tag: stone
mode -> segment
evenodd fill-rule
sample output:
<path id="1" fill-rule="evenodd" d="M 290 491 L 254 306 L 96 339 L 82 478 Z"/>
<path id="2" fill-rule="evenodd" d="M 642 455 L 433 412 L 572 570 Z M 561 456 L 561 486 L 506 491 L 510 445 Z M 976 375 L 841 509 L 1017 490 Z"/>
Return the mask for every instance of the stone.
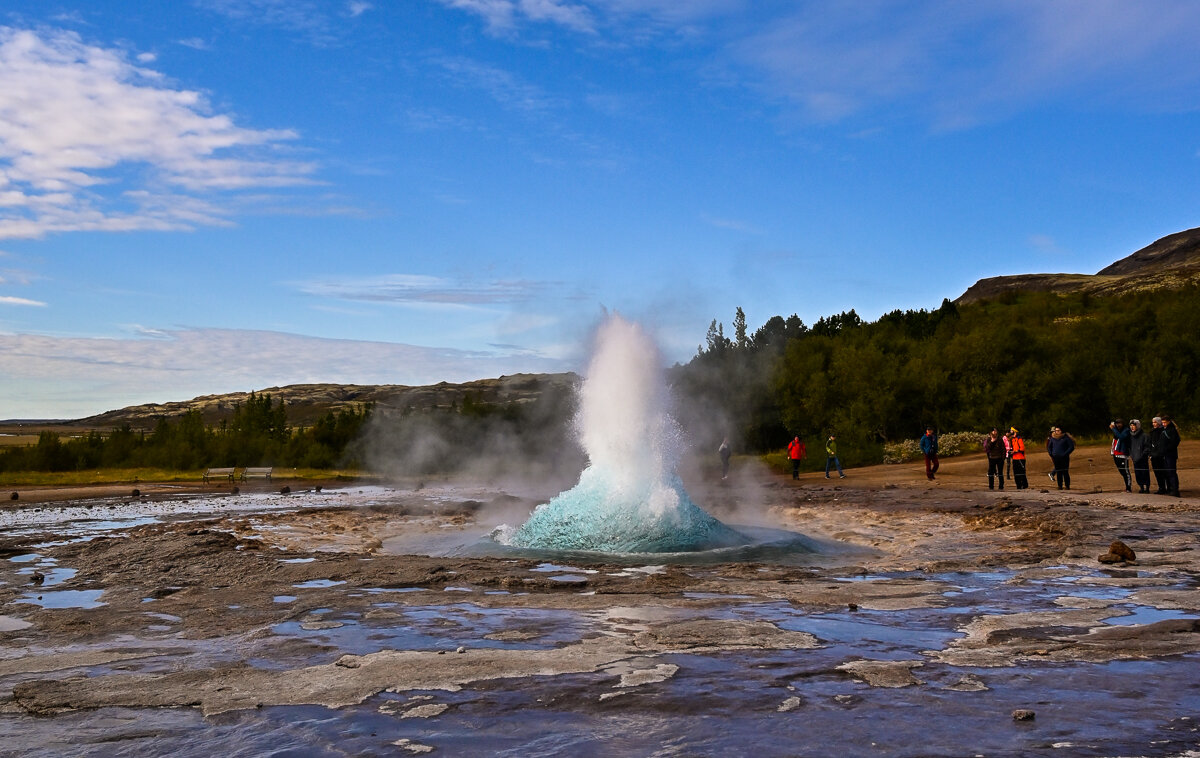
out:
<path id="1" fill-rule="evenodd" d="M 1025 709 L 1017 709 L 1012 712 L 1012 718 L 1017 721 L 1030 721 L 1035 719 L 1035 713 L 1033 710 Z"/>
<path id="2" fill-rule="evenodd" d="M 1124 560 L 1118 555 L 1110 552 L 1097 557 L 1097 559 L 1100 563 L 1111 564 L 1122 562 Z"/>
<path id="3" fill-rule="evenodd" d="M 19 493 L 15 491 L 13 491 L 10 496 L 11 501 L 12 500 L 18 500 L 19 498 Z"/>
<path id="4" fill-rule="evenodd" d="M 134 488 L 131 493 L 131 497 L 135 498 L 140 497 L 141 493 L 139 489 L 135 488 Z"/>
<path id="5" fill-rule="evenodd" d="M 1136 553 L 1126 544 L 1119 540 L 1114 540 L 1109 547 L 1109 553 L 1117 556 L 1126 561 L 1132 561 L 1136 560 Z"/>
<path id="6" fill-rule="evenodd" d="M 288 494 L 292 491 L 291 490 L 290 486 L 285 486 L 281 488 L 280 493 L 281 494 Z"/>

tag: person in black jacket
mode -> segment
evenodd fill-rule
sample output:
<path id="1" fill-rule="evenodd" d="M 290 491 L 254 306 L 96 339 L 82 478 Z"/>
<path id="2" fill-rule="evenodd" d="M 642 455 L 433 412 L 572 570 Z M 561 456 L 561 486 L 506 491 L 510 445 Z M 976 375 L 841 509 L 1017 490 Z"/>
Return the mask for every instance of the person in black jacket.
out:
<path id="1" fill-rule="evenodd" d="M 1149 433 L 1148 450 L 1150 463 L 1157 486 L 1155 494 L 1166 494 L 1167 491 L 1162 453 L 1162 418 L 1156 415 L 1152 420 L 1152 429 Z"/>
<path id="2" fill-rule="evenodd" d="M 1109 428 L 1113 438 L 1111 454 L 1117 469 L 1121 475 L 1127 492 L 1131 492 L 1131 478 L 1129 470 L 1129 431 L 1126 427 L 1123 418 L 1110 422 Z"/>
<path id="3" fill-rule="evenodd" d="M 1150 443 L 1149 434 L 1143 432 L 1140 420 L 1133 418 L 1130 422 L 1130 456 L 1133 466 L 1135 480 L 1139 487 L 1139 493 L 1149 493 L 1150 489 Z"/>
<path id="4" fill-rule="evenodd" d="M 1178 448 L 1180 441 L 1180 436 L 1177 428 L 1170 417 L 1164 414 L 1162 418 L 1162 434 L 1160 440 L 1161 444 L 1164 469 L 1164 477 L 1167 490 L 1166 494 L 1180 497 L 1180 488 L 1177 471 Z"/>
<path id="5" fill-rule="evenodd" d="M 1054 426 L 1047 441 L 1047 451 L 1051 458 L 1053 465 L 1053 474 L 1059 489 L 1070 489 L 1070 475 L 1069 470 L 1071 453 L 1075 450 L 1075 440 L 1068 434 L 1064 433 L 1060 427 Z"/>
<path id="6" fill-rule="evenodd" d="M 1004 443 L 1004 438 L 999 433 L 997 428 L 993 427 L 983 442 L 983 446 L 988 462 L 988 490 L 994 489 L 994 482 L 998 477 L 1000 490 L 1004 490 L 1004 465 L 1007 454 L 1007 447 Z"/>

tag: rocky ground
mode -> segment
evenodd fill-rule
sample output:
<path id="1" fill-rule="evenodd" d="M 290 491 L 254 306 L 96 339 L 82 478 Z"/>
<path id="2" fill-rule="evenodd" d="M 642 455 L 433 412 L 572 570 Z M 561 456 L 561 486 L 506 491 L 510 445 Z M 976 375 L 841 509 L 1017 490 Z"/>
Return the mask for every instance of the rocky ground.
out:
<path id="1" fill-rule="evenodd" d="M 379 754 L 442 751 L 446 754 L 823 755 L 1027 755 L 1181 755 L 1200 749 L 1200 493 L 1196 466 L 1183 468 L 1184 498 L 1126 494 L 1102 449 L 1077 452 L 1073 491 L 1052 489 L 1041 460 L 1032 459 L 1029 490 L 988 491 L 979 456 L 946 461 L 936 481 L 926 482 L 922 464 L 851 469 L 844 480 L 806 473 L 797 483 L 745 462 L 725 481 L 684 474 L 691 498 L 728 523 L 792 530 L 814 538 L 815 554 L 763 554 L 736 562 L 520 554 L 478 550 L 478 541 L 500 522 L 514 523 L 555 492 L 513 483 L 424 482 L 391 488 L 298 486 L 285 495 L 280 483 L 233 495 L 217 487 L 180 491 L 141 484 L 138 492 L 24 493 L 8 507 L 0 554 L 0 744 L 21 754 Z M 1186 444 L 1182 460 L 1200 460 L 1200 444 Z"/>

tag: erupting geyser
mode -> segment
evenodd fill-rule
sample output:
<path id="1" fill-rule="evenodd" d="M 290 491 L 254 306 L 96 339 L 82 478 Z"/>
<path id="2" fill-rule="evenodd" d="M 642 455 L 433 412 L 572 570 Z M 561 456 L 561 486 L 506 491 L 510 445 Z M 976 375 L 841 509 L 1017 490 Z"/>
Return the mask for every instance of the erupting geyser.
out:
<path id="1" fill-rule="evenodd" d="M 654 342 L 640 327 L 615 315 L 608 318 L 598 332 L 595 352 L 582 387 L 577 425 L 589 462 L 576 486 L 535 509 L 526 523 L 513 533 L 498 535 L 502 542 L 524 548 L 639 553 L 689 552 L 745 544 L 750 540 L 703 511 L 689 499 L 675 470 L 681 432 L 667 412 L 667 396 L 660 357 Z"/>

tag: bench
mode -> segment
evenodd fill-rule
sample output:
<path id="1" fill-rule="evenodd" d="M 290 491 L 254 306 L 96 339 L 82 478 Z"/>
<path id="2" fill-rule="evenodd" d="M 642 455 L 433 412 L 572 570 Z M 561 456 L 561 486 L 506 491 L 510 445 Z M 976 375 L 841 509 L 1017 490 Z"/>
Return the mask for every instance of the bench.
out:
<path id="1" fill-rule="evenodd" d="M 218 478 L 226 479 L 231 482 L 234 480 L 235 468 L 231 467 L 222 467 L 220 468 L 210 468 L 205 471 L 203 478 L 204 483 L 209 483 L 211 479 Z"/>
<path id="2" fill-rule="evenodd" d="M 250 478 L 263 478 L 270 482 L 273 470 L 273 467 L 248 467 L 243 470 L 240 478 L 243 482 Z"/>

